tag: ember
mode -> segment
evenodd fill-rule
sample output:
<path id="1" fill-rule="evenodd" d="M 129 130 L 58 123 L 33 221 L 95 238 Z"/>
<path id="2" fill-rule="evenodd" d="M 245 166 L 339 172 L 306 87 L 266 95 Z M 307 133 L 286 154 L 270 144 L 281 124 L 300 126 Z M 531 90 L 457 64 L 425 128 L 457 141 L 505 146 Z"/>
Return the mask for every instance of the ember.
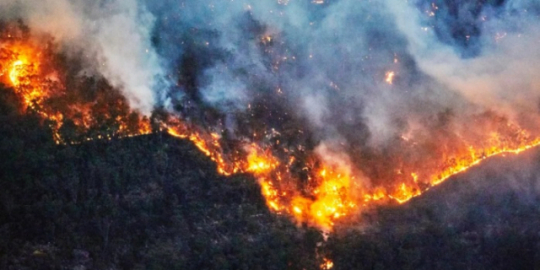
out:
<path id="1" fill-rule="evenodd" d="M 404 203 L 492 156 L 518 153 L 540 145 L 540 134 L 536 114 L 530 113 L 536 102 L 522 106 L 530 93 L 525 92 L 514 98 L 498 87 L 517 89 L 537 86 L 537 82 L 515 79 L 517 72 L 502 66 L 493 67 L 498 78 L 500 73 L 511 78 L 496 85 L 468 75 L 459 64 L 478 69 L 476 74 L 490 73 L 482 66 L 498 65 L 505 61 L 460 57 L 447 50 L 448 55 L 436 55 L 437 50 L 427 50 L 423 46 L 436 43 L 429 27 L 423 26 L 406 32 L 399 28 L 408 21 L 393 5 L 343 2 L 332 4 L 321 1 L 312 1 L 306 13 L 326 10 L 355 8 L 359 11 L 325 20 L 326 12 L 309 17 L 311 21 L 299 21 L 288 28 L 264 16 L 256 20 L 261 11 L 250 6 L 239 6 L 237 12 L 250 18 L 230 25 L 253 24 L 238 31 L 223 31 L 223 36 L 189 26 L 187 32 L 175 32 L 163 40 L 135 27 L 129 28 L 140 42 L 125 55 L 114 46 L 106 47 L 114 35 L 106 30 L 95 50 L 83 57 L 74 57 L 63 51 L 58 40 L 43 33 L 23 32 L 20 26 L 8 24 L 1 29 L 0 42 L 1 82 L 11 88 L 21 99 L 23 111 L 37 114 L 49 125 L 58 144 L 75 144 L 90 140 L 104 140 L 162 132 L 190 141 L 216 164 L 218 172 L 223 175 L 250 173 L 257 179 L 270 210 L 292 217 L 299 224 L 309 224 L 330 232 L 337 223 L 352 220 L 365 210 L 382 204 Z M 177 69 L 164 76 L 156 63 L 161 63 L 153 44 L 182 43 L 182 53 L 163 45 L 164 55 L 171 49 L 175 58 L 169 64 Z M 497 38 L 496 45 L 516 55 L 523 53 L 509 44 L 513 34 L 505 31 L 504 38 Z M 269 14 L 287 15 L 287 8 L 302 8 L 288 1 L 278 1 Z M 430 4 L 424 12 L 427 19 L 435 19 L 441 10 Z M 151 87 L 166 88 L 159 102 L 155 102 Z M 164 16 L 157 21 L 164 30 L 176 23 Z M 441 58 L 458 63 L 454 69 L 438 64 Z M 348 32 L 340 33 L 341 25 L 359 25 Z M 299 38 L 288 32 L 311 29 Z M 499 91 L 488 98 L 481 98 L 493 87 Z M 89 66 L 93 53 L 101 56 Z M 425 49 L 438 63 L 421 53 Z M 382 24 L 372 24 L 374 19 L 389 22 Z M 471 36 L 466 34 L 466 41 L 459 43 L 470 44 Z M 195 36 L 185 41 L 188 32 Z M 397 91 L 382 91 L 390 86 Z M 160 80 L 166 81 L 161 84 L 149 83 Z M 241 16 L 228 16 L 223 21 Z M 365 24 L 374 29 L 363 29 Z M 219 21 L 212 26 L 225 24 Z"/>

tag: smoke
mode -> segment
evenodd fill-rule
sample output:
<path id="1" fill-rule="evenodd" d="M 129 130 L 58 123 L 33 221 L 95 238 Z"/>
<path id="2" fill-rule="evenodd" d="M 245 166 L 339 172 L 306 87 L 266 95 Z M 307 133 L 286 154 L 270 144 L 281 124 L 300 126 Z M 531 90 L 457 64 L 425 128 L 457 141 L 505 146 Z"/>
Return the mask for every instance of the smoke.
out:
<path id="1" fill-rule="evenodd" d="M 153 27 L 154 17 L 142 6 L 136 0 L 118 1 L 48 0 L 41 1 L 21 0 L 8 0 L 0 2 L 0 19 L 7 21 L 20 19 L 34 32 L 52 36 L 64 52 L 74 57 L 82 57 L 88 65 L 86 70 L 93 75 L 100 75 L 107 79 L 113 87 L 121 89 L 133 108 L 144 114 L 149 114 L 161 99 L 164 88 L 167 84 L 167 79 L 159 58 L 152 46 L 150 36 Z"/>
<path id="2" fill-rule="evenodd" d="M 273 119 L 285 119 L 291 116 L 301 123 L 300 129 L 327 150 L 316 152 L 322 155 L 333 152 L 349 155 L 340 159 L 353 163 L 372 178 L 383 178 L 390 166 L 399 171 L 409 163 L 418 168 L 431 159 L 440 161 L 444 155 L 453 148 L 468 149 L 470 144 L 488 144 L 492 134 L 510 126 L 516 125 L 538 131 L 539 84 L 534 73 L 540 51 L 534 49 L 539 36 L 538 5 L 533 1 L 418 1 L 391 0 L 379 1 L 339 0 L 322 3 L 305 1 L 232 1 L 228 2 L 184 1 L 179 5 L 169 0 L 147 6 L 157 19 L 154 34 L 157 51 L 165 59 L 171 60 L 167 65 L 175 74 L 179 88 L 169 91 L 170 97 L 179 97 L 176 103 L 190 102 L 218 109 L 232 126 L 239 127 L 246 124 L 243 117 L 254 116 L 253 103 L 265 108 L 275 107 L 277 99 L 284 111 L 270 111 Z M 249 137 L 253 130 L 235 129 L 236 136 Z M 272 126 L 275 122 L 267 121 L 267 128 L 285 129 L 280 126 Z M 395 75 L 389 83 L 387 75 L 391 72 Z M 388 162 L 381 166 L 381 157 Z"/>
<path id="3" fill-rule="evenodd" d="M 152 5 L 151 10 L 158 19 L 155 33 L 159 53 L 174 61 L 168 65 L 181 73 L 178 79 L 183 88 L 197 88 L 194 100 L 200 99 L 205 103 L 218 107 L 228 115 L 232 109 L 240 110 L 248 108 L 250 104 L 262 94 L 282 93 L 285 97 L 291 112 L 309 121 L 311 130 L 319 140 L 341 137 L 354 143 L 378 145 L 383 144 L 404 130 L 404 123 L 427 114 L 433 114 L 445 106 L 455 107 L 454 103 L 461 102 L 458 96 L 451 93 L 445 93 L 442 85 L 418 70 L 416 61 L 407 49 L 409 41 L 396 25 L 395 17 L 384 4 L 364 1 L 336 1 L 321 6 L 306 2 L 290 1 L 285 5 L 275 1 L 211 3 L 204 1 L 185 1 L 180 6 L 166 1 L 160 5 Z M 389 86 L 385 81 L 385 75 L 389 70 L 397 73 L 395 86 Z M 360 129 L 363 138 L 356 138 Z M 191 62 L 186 70 L 186 61 Z M 417 109 L 419 104 L 423 104 L 422 109 Z M 171 43 L 180 44 L 172 47 Z"/>
<path id="4" fill-rule="evenodd" d="M 467 18 L 464 23 L 472 24 L 478 33 L 474 36 L 466 31 L 462 32 L 460 38 L 471 41 L 469 47 L 465 47 L 453 44 L 449 44 L 439 37 L 437 29 L 424 17 L 420 16 L 418 10 L 400 1 L 389 2 L 388 8 L 395 14 L 400 29 L 409 41 L 408 51 L 413 56 L 421 71 L 462 96 L 472 103 L 483 108 L 494 110 L 510 117 L 517 122 L 524 114 L 537 113 L 540 90 L 539 80 L 535 76 L 536 70 L 535 66 L 540 57 L 540 51 L 534 49 L 535 45 L 540 37 L 540 24 L 537 19 L 538 4 L 532 1 L 510 1 L 505 5 L 497 7 L 488 7 L 481 11 L 467 10 L 468 6 L 463 7 L 456 13 Z M 438 20 L 449 20 L 443 16 L 451 16 L 444 13 Z M 470 47 L 474 47 L 475 55 L 471 56 Z"/>
<path id="5" fill-rule="evenodd" d="M 539 131 L 538 119 L 540 84 L 535 73 L 540 54 L 536 44 L 540 38 L 539 4 L 532 0 L 487 1 L 473 0 L 417 1 L 395 0 L 373 1 L 346 0 L 310 1 L 289 1 L 129 0 L 115 0 L 91 2 L 80 0 L 8 0 L 0 3 L 0 18 L 7 20 L 21 18 L 32 30 L 50 34 L 68 51 L 81 54 L 91 64 L 89 68 L 106 78 L 113 86 L 121 88 L 133 107 L 147 114 L 155 107 L 170 101 L 173 106 L 166 107 L 204 125 L 224 122 L 231 137 L 261 140 L 259 135 L 275 128 L 291 145 L 298 141 L 312 141 L 317 154 L 339 153 L 340 163 L 349 163 L 373 181 L 391 172 L 402 175 L 401 166 L 412 164 L 419 168 L 430 159 L 440 158 L 425 165 L 435 168 L 443 155 L 437 146 L 450 151 L 455 147 L 466 149 L 472 144 L 480 145 L 501 128 L 515 125 Z"/>

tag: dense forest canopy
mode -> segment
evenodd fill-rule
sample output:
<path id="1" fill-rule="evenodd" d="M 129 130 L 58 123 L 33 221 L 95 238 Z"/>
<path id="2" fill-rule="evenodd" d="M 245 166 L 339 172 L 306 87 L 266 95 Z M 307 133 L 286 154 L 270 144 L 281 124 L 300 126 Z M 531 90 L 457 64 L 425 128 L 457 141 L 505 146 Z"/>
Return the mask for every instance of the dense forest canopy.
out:
<path id="1" fill-rule="evenodd" d="M 437 188 L 405 205 L 378 208 L 362 215 L 362 223 L 338 225 L 333 233 L 327 236 L 315 228 L 291 222 L 287 217 L 270 213 L 253 176 L 242 174 L 225 177 L 218 174 L 215 163 L 210 160 L 190 142 L 161 133 L 136 137 L 89 141 L 81 144 L 55 144 L 48 122 L 32 112 L 20 114 L 20 102 L 9 87 L 3 86 L 0 92 L 0 169 L 0 238 L 0 268 L 5 269 L 307 269 L 319 269 L 325 259 L 332 260 L 334 269 L 510 269 L 530 269 L 540 266 L 540 249 L 538 231 L 540 217 L 537 167 L 540 159 L 534 152 L 518 157 L 497 159 Z M 521 164 L 518 170 L 511 164 Z"/>
<path id="2" fill-rule="evenodd" d="M 0 0 L 0 260 L 1 269 L 499 269 L 540 269 L 540 203 L 539 160 L 540 130 L 538 66 L 540 31 L 540 4 L 534 0 L 359 1 L 355 0 L 278 1 L 124 0 L 91 1 L 73 0 Z"/>

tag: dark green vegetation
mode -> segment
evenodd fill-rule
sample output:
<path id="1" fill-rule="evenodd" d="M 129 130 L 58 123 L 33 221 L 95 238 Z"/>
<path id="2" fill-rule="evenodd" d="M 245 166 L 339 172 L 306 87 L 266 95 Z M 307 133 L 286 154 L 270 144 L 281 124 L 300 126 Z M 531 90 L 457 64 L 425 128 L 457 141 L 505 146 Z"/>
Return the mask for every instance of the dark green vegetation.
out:
<path id="1" fill-rule="evenodd" d="M 297 228 L 288 218 L 269 213 L 254 177 L 246 175 L 224 177 L 217 175 L 215 165 L 189 142 L 172 138 L 165 134 L 101 141 L 97 140 L 75 145 L 55 145 L 49 129 L 43 126 L 38 116 L 32 115 L 20 116 L 15 105 L 17 100 L 10 90 L 0 89 L 0 269 L 304 269 L 317 268 L 316 243 L 322 241 L 322 235 L 314 229 Z"/>
<path id="2" fill-rule="evenodd" d="M 380 208 L 362 217 L 370 225 L 354 229 L 348 228 L 330 238 L 326 247 L 331 253 L 337 269 L 515 269 L 540 269 L 540 155 L 537 150 L 523 153 L 518 156 L 496 157 L 478 167 L 472 168 L 466 173 L 458 175 L 443 184 L 412 200 L 406 205 Z"/>
<path id="3" fill-rule="evenodd" d="M 324 245 L 320 232 L 305 226 L 298 228 L 288 218 L 269 213 L 254 178 L 248 175 L 225 177 L 216 174 L 215 165 L 190 143 L 161 134 L 130 138 L 114 138 L 110 141 L 97 140 L 75 145 L 56 145 L 47 126 L 36 114 L 20 115 L 18 101 L 12 90 L 0 88 L 0 269 L 317 269 L 322 259 L 317 254 L 327 253 L 335 263 L 334 269 L 540 269 L 540 186 L 539 157 L 531 152 L 519 157 L 493 160 L 434 189 L 406 205 L 379 208 L 362 215 L 363 224 L 355 225 L 340 225 Z M 102 134 L 108 132 L 105 124 L 101 130 L 91 132 Z"/>

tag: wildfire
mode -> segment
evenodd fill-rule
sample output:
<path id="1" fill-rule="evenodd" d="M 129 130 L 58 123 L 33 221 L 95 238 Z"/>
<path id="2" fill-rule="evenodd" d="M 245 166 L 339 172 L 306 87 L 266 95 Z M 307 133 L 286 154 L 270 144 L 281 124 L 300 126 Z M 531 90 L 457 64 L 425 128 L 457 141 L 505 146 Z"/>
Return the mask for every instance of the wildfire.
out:
<path id="1" fill-rule="evenodd" d="M 372 205 L 391 202 L 404 203 L 458 173 L 462 172 L 492 156 L 510 153 L 516 154 L 540 144 L 540 139 L 503 119 L 492 116 L 484 116 L 485 134 L 473 139 L 462 136 L 448 141 L 445 146 L 428 148 L 425 152 L 434 153 L 429 159 L 409 159 L 400 157 L 388 163 L 384 163 L 385 156 L 369 157 L 363 166 L 382 167 L 379 171 L 365 177 L 340 164 L 336 164 L 311 152 L 301 160 L 293 150 L 283 148 L 279 142 L 275 144 L 265 141 L 242 140 L 230 145 L 225 143 L 220 132 L 209 130 L 170 115 L 167 119 L 151 120 L 132 111 L 120 94 L 105 83 L 99 85 L 97 97 L 90 100 L 82 99 L 75 89 L 66 89 L 60 75 L 67 72 L 50 64 L 53 53 L 38 44 L 19 41 L 4 42 L 0 42 L 0 74 L 5 74 L 0 78 L 4 84 L 10 85 L 23 102 L 25 111 L 33 111 L 45 119 L 51 120 L 55 140 L 59 143 L 79 143 L 85 140 L 104 139 L 141 135 L 152 133 L 154 124 L 172 136 L 189 140 L 203 153 L 216 163 L 217 171 L 224 176 L 239 173 L 252 173 L 258 182 L 269 209 L 292 217 L 300 223 L 306 223 L 330 231 L 337 221 L 353 215 Z M 417 151 L 414 135 L 403 136 L 402 152 Z M 70 121 L 83 138 L 70 138 L 60 130 Z M 386 83 L 393 84 L 395 73 L 390 71 L 386 73 Z M 334 263 L 326 258 L 320 269 L 331 269 Z M 270 43 L 271 36 L 264 38 Z M 441 135 L 441 141 L 447 137 Z M 50 105 L 52 99 L 55 105 Z"/>
<path id="2" fill-rule="evenodd" d="M 329 270 L 333 268 L 334 264 L 332 261 L 326 258 L 325 259 L 324 257 L 323 262 L 320 266 L 320 269 L 323 270 Z"/>
<path id="3" fill-rule="evenodd" d="M 207 135 L 200 133 L 189 133 L 186 128 L 181 135 L 175 128 L 169 128 L 169 134 L 178 137 L 189 139 L 204 153 L 217 163 L 219 172 L 225 175 L 242 172 L 252 173 L 257 177 L 261 187 L 261 193 L 265 197 L 268 207 L 273 211 L 290 215 L 300 222 L 307 222 L 328 231 L 332 229 L 335 221 L 359 211 L 364 207 L 374 204 L 387 202 L 393 200 L 399 203 L 404 203 L 443 182 L 450 177 L 478 164 L 488 157 L 509 153 L 518 153 L 536 146 L 540 145 L 540 139 L 524 139 L 517 143 L 510 144 L 505 140 L 491 142 L 493 145 L 482 148 L 469 147 L 467 151 L 447 160 L 442 160 L 443 164 L 449 162 L 450 165 L 438 166 L 431 172 L 410 172 L 408 182 L 403 182 L 387 187 L 377 186 L 371 189 L 352 187 L 357 179 L 351 172 L 344 168 L 323 162 L 316 172 L 313 168 L 305 168 L 312 173 L 308 181 L 314 184 L 310 187 L 300 190 L 291 184 L 296 182 L 290 168 L 291 163 L 281 163 L 270 150 L 264 150 L 258 145 L 253 143 L 245 145 L 245 158 L 235 159 L 225 158 L 219 142 L 219 136 L 215 134 Z M 294 157 L 288 158 L 294 161 Z M 332 266 L 330 260 L 328 266 Z"/>
<path id="4" fill-rule="evenodd" d="M 333 221 L 347 215 L 356 208 L 355 200 L 352 196 L 350 187 L 355 178 L 346 170 L 342 168 L 338 168 L 324 167 L 317 176 L 315 181 L 320 184 L 313 190 L 312 195 L 316 198 L 311 201 L 301 197 L 295 199 L 296 203 L 307 208 L 304 212 L 320 226 L 325 229 L 330 230 L 333 225 Z"/>
<path id="5" fill-rule="evenodd" d="M 513 148 L 503 145 L 498 147 L 494 146 L 479 151 L 475 149 L 470 149 L 470 156 L 465 155 L 456 159 L 457 161 L 454 166 L 450 166 L 437 173 L 430 175 L 428 179 L 429 186 L 422 190 L 420 190 L 417 186 L 411 185 L 409 186 L 404 183 L 400 184 L 399 191 L 389 196 L 400 203 L 404 203 L 428 190 L 432 187 L 439 185 L 449 178 L 479 164 L 484 160 L 490 157 L 507 154 L 517 154 L 540 145 L 540 138 L 537 138 L 530 141 L 527 141 Z"/>
<path id="6" fill-rule="evenodd" d="M 0 77 L 0 81 L 7 85 L 11 85 L 23 102 L 23 111 L 31 111 L 50 121 L 48 126 L 52 129 L 54 138 L 57 143 L 66 143 L 65 138 L 60 134 L 60 130 L 66 120 L 72 121 L 80 133 L 84 133 L 92 128 L 104 124 L 100 121 L 108 120 L 115 122 L 116 128 L 111 128 L 103 134 L 99 134 L 81 139 L 81 140 L 102 139 L 110 139 L 114 136 L 125 137 L 151 133 L 151 128 L 148 119 L 130 111 L 120 94 L 116 95 L 110 93 L 99 96 L 97 100 L 90 101 L 80 100 L 80 95 L 74 92 L 67 91 L 59 76 L 63 71 L 53 65 L 54 47 L 49 44 L 47 40 L 29 40 L 11 39 L 7 40 L 0 40 L 0 73 L 8 76 Z M 45 102 L 55 100 L 57 106 L 53 107 Z M 76 143 L 72 139 L 69 143 Z M 116 104 L 111 102 L 116 100 Z"/>
<path id="7" fill-rule="evenodd" d="M 40 104 L 49 94 L 46 88 L 45 82 L 41 81 L 39 68 L 40 56 L 41 56 L 33 46 L 24 44 L 14 44 L 8 49 L 0 47 L 0 60 L 5 63 L 6 70 L 2 70 L 2 73 L 7 73 L 9 81 L 5 82 L 14 86 L 16 91 L 22 96 L 26 107 L 33 107 Z"/>
<path id="8" fill-rule="evenodd" d="M 386 73 L 386 75 L 385 82 L 391 85 L 393 84 L 393 81 L 395 76 L 395 72 L 394 71 L 390 71 Z"/>
<path id="9" fill-rule="evenodd" d="M 187 139 L 193 142 L 197 148 L 217 164 L 217 169 L 220 174 L 227 176 L 236 173 L 243 172 L 242 168 L 245 164 L 241 163 L 227 162 L 224 157 L 223 151 L 219 142 L 220 136 L 215 133 L 210 133 L 198 132 L 196 128 L 190 128 L 185 124 L 175 118 L 168 121 L 170 123 L 163 123 L 165 129 L 171 136 L 184 139 Z"/>
<path id="10" fill-rule="evenodd" d="M 247 167 L 245 171 L 254 173 L 256 175 L 262 175 L 267 174 L 272 171 L 276 169 L 280 164 L 278 160 L 274 157 L 273 157 L 269 151 L 266 152 L 261 150 L 256 144 L 251 144 L 248 148 L 249 154 L 247 158 Z"/>
<path id="11" fill-rule="evenodd" d="M 20 83 L 19 79 L 21 76 L 21 70 L 23 66 L 24 62 L 20 60 L 16 60 L 12 65 L 11 71 L 10 71 L 9 75 L 10 79 L 14 86 L 18 86 Z"/>

